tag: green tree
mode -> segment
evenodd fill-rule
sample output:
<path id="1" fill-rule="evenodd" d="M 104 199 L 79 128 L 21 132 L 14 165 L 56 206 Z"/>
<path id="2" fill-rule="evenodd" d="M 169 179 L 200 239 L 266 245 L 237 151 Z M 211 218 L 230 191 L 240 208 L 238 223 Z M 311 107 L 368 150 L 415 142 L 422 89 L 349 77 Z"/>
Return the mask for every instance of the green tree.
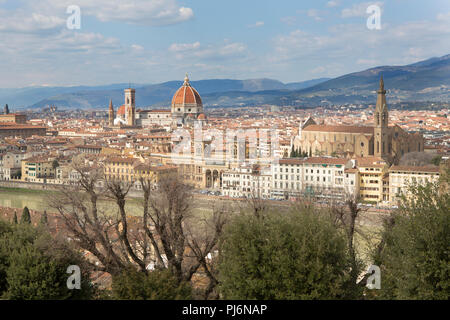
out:
<path id="1" fill-rule="evenodd" d="M 294 148 L 294 145 L 292 145 L 290 155 L 291 159 L 292 158 L 296 157 L 296 152 Z"/>
<path id="2" fill-rule="evenodd" d="M 44 210 L 43 214 L 41 216 L 40 224 L 43 225 L 47 226 L 48 224 L 48 218 L 46 210 Z"/>
<path id="3" fill-rule="evenodd" d="M 434 165 L 439 166 L 442 158 L 442 156 L 434 156 L 436 157 L 432 158 L 431 163 Z"/>
<path id="4" fill-rule="evenodd" d="M 0 280 L 1 297 L 5 299 L 30 300 L 37 299 L 77 299 L 90 298 L 95 290 L 90 283 L 89 270 L 87 263 L 80 254 L 62 240 L 52 238 L 43 228 L 35 228 L 27 224 L 11 225 L 8 232 L 3 232 L 0 236 Z M 81 280 L 81 290 L 69 290 L 66 283 L 69 276 L 66 272 L 69 265 L 78 265 L 82 271 Z"/>
<path id="5" fill-rule="evenodd" d="M 439 299 L 448 300 L 450 296 L 450 263 L 449 259 L 450 227 L 450 195 L 446 192 L 440 192 L 438 183 L 430 183 L 424 186 L 416 185 L 409 188 L 411 195 L 402 197 L 398 212 L 392 215 L 391 222 L 385 226 L 382 237 L 382 244 L 374 254 L 374 262 L 381 267 L 381 289 L 377 296 L 384 299 Z"/>
<path id="6" fill-rule="evenodd" d="M 8 238 L 11 234 L 13 229 L 13 225 L 8 223 L 1 220 L 0 221 L 0 298 L 4 292 L 5 292 L 7 288 L 6 273 L 9 263 L 9 253 L 4 246 L 1 245 L 2 241 L 2 239 L 4 239 Z"/>
<path id="7" fill-rule="evenodd" d="M 351 258 L 347 249 L 345 236 L 334 224 L 329 216 L 307 211 L 296 211 L 280 214 L 273 212 L 268 212 L 259 217 L 246 215 L 237 217 L 227 226 L 221 241 L 219 267 L 220 289 L 222 296 L 227 299 L 336 299 L 352 297 L 356 294 L 349 290 L 360 290 L 355 286 L 350 285 Z"/>
<path id="8" fill-rule="evenodd" d="M 185 300 L 192 299 L 190 283 L 186 282 L 179 283 L 169 270 L 156 270 L 148 273 L 148 275 L 133 268 L 129 268 L 118 275 L 113 277 L 112 290 L 112 295 L 115 299 L 138 300 Z"/>
<path id="9" fill-rule="evenodd" d="M 21 219 L 21 223 L 26 223 L 31 224 L 31 218 L 30 213 L 28 207 L 25 206 L 22 213 Z"/>
<path id="10" fill-rule="evenodd" d="M 14 211 L 13 222 L 14 224 L 18 224 L 18 220 L 16 211 Z"/>
<path id="11" fill-rule="evenodd" d="M 59 168 L 59 164 L 57 160 L 56 159 L 52 161 L 52 169 L 55 170 L 58 166 Z"/>

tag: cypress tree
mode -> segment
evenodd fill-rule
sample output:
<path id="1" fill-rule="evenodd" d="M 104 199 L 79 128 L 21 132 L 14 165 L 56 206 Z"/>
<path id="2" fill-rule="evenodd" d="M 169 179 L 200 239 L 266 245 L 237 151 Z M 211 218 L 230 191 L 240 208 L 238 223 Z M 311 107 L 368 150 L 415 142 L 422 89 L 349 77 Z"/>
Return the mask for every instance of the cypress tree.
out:
<path id="1" fill-rule="evenodd" d="M 22 213 L 21 219 L 21 223 L 26 223 L 31 224 L 31 218 L 30 214 L 29 209 L 25 206 Z"/>
<path id="2" fill-rule="evenodd" d="M 18 224 L 18 220 L 16 211 L 14 211 L 13 223 L 16 224 Z"/>
<path id="3" fill-rule="evenodd" d="M 47 227 L 48 223 L 48 219 L 47 214 L 45 209 L 43 213 L 41 216 L 40 224 L 42 225 L 46 225 Z"/>

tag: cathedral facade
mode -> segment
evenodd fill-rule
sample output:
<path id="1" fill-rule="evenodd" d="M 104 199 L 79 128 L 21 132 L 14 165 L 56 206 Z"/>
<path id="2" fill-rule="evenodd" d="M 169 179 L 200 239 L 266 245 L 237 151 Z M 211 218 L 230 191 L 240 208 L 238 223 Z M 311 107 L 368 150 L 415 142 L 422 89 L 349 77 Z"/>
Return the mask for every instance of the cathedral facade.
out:
<path id="1" fill-rule="evenodd" d="M 424 150 L 424 139 L 422 135 L 418 133 L 408 133 L 397 125 L 393 126 L 389 126 L 389 118 L 383 79 L 381 76 L 379 89 L 377 92 L 377 99 L 376 108 L 374 114 L 374 126 L 364 126 L 319 125 L 311 117 L 299 126 L 299 134 L 294 138 L 293 143 L 294 148 L 302 152 L 306 152 L 309 156 L 327 156 L 350 157 L 355 156 L 360 157 L 375 156 L 391 161 L 396 162 L 406 153 Z"/>
<path id="2" fill-rule="evenodd" d="M 177 90 L 172 98 L 171 109 L 140 110 L 136 110 L 135 103 L 135 89 L 131 88 L 125 89 L 124 93 L 125 99 L 125 104 L 119 107 L 116 114 L 111 100 L 110 102 L 108 116 L 108 125 L 111 127 L 144 127 L 156 125 L 163 127 L 172 127 L 192 126 L 195 121 L 206 121 L 206 117 L 203 111 L 203 106 L 201 98 L 196 89 L 192 87 L 187 74 L 186 75 L 183 85 Z"/>

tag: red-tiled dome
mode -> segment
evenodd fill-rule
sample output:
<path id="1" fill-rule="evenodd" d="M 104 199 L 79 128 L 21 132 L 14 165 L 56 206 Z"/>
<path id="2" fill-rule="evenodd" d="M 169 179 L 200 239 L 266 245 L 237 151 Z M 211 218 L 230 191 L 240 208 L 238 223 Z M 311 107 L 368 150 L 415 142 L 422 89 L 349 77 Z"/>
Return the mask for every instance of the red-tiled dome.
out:
<path id="1" fill-rule="evenodd" d="M 172 106 L 179 107 L 177 106 L 191 105 L 202 106 L 202 101 L 200 96 L 198 92 L 190 85 L 187 75 L 183 84 L 177 91 L 174 95 L 172 101 Z"/>
<path id="2" fill-rule="evenodd" d="M 197 119 L 200 120 L 206 120 L 206 118 L 205 114 L 202 113 L 198 115 Z"/>
<path id="3" fill-rule="evenodd" d="M 117 115 L 125 115 L 125 105 L 123 105 L 119 107 L 117 113 Z"/>

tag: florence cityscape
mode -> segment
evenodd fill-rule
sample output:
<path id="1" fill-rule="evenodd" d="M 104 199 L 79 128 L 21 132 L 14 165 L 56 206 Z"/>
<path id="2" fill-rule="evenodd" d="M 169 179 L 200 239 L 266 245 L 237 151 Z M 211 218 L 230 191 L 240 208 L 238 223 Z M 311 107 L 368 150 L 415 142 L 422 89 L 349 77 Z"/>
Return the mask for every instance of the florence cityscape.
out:
<path id="1" fill-rule="evenodd" d="M 44 0 L 40 2 L 0 0 L 0 106 L 0 301 L 21 300 L 181 300 L 167 311 L 174 318 L 273 318 L 277 313 L 273 300 L 413 300 L 448 300 L 450 292 L 449 246 L 450 242 L 450 119 L 450 2 L 443 0 L 423 1 L 276 1 L 138 0 L 130 1 Z"/>

